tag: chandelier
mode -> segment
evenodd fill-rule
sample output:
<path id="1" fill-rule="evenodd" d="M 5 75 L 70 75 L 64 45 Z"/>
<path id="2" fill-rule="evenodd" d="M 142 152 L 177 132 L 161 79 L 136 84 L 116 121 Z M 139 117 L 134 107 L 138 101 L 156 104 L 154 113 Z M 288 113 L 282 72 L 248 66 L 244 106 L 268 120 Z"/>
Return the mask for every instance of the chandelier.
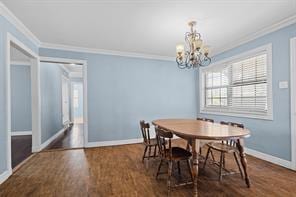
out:
<path id="1" fill-rule="evenodd" d="M 190 26 L 190 32 L 186 32 L 185 34 L 186 50 L 184 50 L 184 45 L 177 45 L 176 48 L 177 55 L 176 56 L 176 61 L 178 65 L 179 68 L 183 69 L 188 68 L 188 69 L 192 68 L 196 68 L 200 66 L 206 66 L 210 64 L 211 62 L 211 58 L 207 55 L 209 55 L 209 48 L 208 46 L 204 46 L 201 37 L 200 33 L 196 32 L 195 25 L 196 27 L 196 21 L 192 21 L 187 24 Z"/>

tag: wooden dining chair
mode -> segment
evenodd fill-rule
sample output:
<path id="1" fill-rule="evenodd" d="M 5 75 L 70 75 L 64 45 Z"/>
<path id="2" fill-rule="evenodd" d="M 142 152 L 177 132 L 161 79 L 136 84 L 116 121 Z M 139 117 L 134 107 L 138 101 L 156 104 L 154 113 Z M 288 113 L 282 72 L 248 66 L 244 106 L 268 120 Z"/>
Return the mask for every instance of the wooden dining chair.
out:
<path id="1" fill-rule="evenodd" d="M 237 139 L 229 139 L 231 140 L 227 140 L 219 142 L 215 142 L 209 143 L 207 144 L 208 148 L 205 161 L 203 167 L 203 169 L 205 169 L 209 154 L 214 150 L 214 151 L 218 151 L 220 154 L 220 160 L 219 162 L 215 162 L 214 160 L 214 164 L 217 164 L 219 167 L 219 178 L 220 182 L 222 180 L 222 176 L 232 174 L 234 173 L 229 172 L 225 167 L 225 155 L 226 153 L 230 154 L 232 153 L 234 157 L 240 173 L 242 178 L 243 178 L 243 174 L 242 171 L 241 166 L 238 159 L 239 155 L 239 151 L 237 147 Z M 220 124 L 238 127 L 240 128 L 244 128 L 244 125 L 239 123 L 227 122 L 221 121 Z M 223 174 L 222 172 L 222 168 L 223 169 L 228 173 Z"/>
<path id="2" fill-rule="evenodd" d="M 214 123 L 214 120 L 212 119 L 206 118 L 202 118 L 198 117 L 197 120 L 200 120 Z"/>
<path id="3" fill-rule="evenodd" d="M 213 119 L 203 118 L 198 117 L 198 118 L 195 119 L 198 120 L 209 122 L 214 123 L 214 120 Z M 190 151 L 192 146 L 192 143 L 189 139 L 187 142 L 186 150 Z M 201 156 L 201 147 L 199 151 L 199 152 Z M 212 156 L 214 159 L 213 155 L 212 153 Z"/>
<path id="4" fill-rule="evenodd" d="M 145 122 L 146 121 L 142 120 L 140 122 L 140 126 L 143 139 L 143 143 L 145 146 L 145 148 L 144 153 L 142 158 L 142 162 L 144 162 L 144 159 L 147 158 L 148 160 L 152 157 L 154 158 L 156 157 L 157 149 L 157 142 L 156 138 L 150 138 L 150 124 Z M 154 149 L 154 151 L 153 155 L 151 155 L 151 149 Z M 147 153 L 147 149 L 148 151 L 148 155 L 146 155 Z"/>
<path id="5" fill-rule="evenodd" d="M 168 189 L 168 193 L 169 195 L 171 191 L 171 187 L 176 187 L 193 183 L 193 178 L 191 162 L 192 153 L 188 151 L 183 148 L 179 147 L 172 147 L 171 139 L 173 138 L 173 134 L 170 132 L 158 127 L 155 127 L 156 135 L 157 142 L 160 154 L 160 159 L 161 159 L 159 164 L 156 176 L 156 180 L 158 178 L 159 174 L 165 174 L 160 172 L 163 163 L 166 162 L 168 165 L 168 176 L 167 183 Z M 191 179 L 191 181 L 189 181 L 177 184 L 172 185 L 172 173 L 174 165 L 175 164 L 177 164 L 179 177 L 181 177 L 181 170 L 180 163 L 181 161 L 185 161 L 187 162 L 187 166 Z M 163 142 L 168 142 L 166 143 Z"/>

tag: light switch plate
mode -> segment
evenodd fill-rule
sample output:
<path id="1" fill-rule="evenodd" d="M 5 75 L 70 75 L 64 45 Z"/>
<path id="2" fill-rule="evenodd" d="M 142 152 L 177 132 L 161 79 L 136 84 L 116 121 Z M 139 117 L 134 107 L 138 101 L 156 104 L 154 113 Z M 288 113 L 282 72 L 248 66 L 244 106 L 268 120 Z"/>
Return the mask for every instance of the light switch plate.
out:
<path id="1" fill-rule="evenodd" d="M 282 89 L 287 89 L 289 85 L 288 86 L 288 81 L 280 81 L 279 84 L 279 88 Z"/>

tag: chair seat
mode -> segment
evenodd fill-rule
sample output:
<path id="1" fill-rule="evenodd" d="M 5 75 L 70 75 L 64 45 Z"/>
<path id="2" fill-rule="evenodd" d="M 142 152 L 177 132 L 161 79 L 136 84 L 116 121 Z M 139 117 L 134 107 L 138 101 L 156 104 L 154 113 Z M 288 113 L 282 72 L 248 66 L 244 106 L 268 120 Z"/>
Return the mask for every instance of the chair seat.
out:
<path id="1" fill-rule="evenodd" d="M 172 159 L 175 160 L 185 160 L 189 159 L 192 155 L 190 152 L 180 147 L 172 147 Z M 166 155 L 170 154 L 169 153 L 169 149 L 166 150 Z"/>
<path id="2" fill-rule="evenodd" d="M 231 146 L 226 144 L 222 144 L 221 142 L 211 142 L 213 143 L 208 143 L 207 146 L 213 149 L 221 152 L 230 153 L 238 151 L 236 147 L 235 146 Z"/>
<path id="3" fill-rule="evenodd" d="M 150 138 L 150 143 L 146 142 L 143 143 L 148 146 L 153 146 L 157 145 L 157 139 L 156 138 L 152 138 L 151 140 Z"/>

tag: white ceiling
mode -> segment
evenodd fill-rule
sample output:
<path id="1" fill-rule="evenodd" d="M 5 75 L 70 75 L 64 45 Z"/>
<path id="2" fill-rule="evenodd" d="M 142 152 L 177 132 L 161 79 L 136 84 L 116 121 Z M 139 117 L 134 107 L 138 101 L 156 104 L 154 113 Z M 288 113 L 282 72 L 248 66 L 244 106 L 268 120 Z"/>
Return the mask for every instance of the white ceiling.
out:
<path id="1" fill-rule="evenodd" d="M 234 41 L 239 40 L 249 35 L 261 30 L 286 18 L 296 14 L 296 0 L 182 0 L 64 0 L 1 0 L 42 42 L 89 48 L 156 55 L 173 57 L 175 54 L 175 45 L 184 42 L 184 34 L 188 29 L 187 22 L 190 20 L 197 20 L 197 27 L 203 38 L 211 47 L 213 51 L 218 51 Z"/>

